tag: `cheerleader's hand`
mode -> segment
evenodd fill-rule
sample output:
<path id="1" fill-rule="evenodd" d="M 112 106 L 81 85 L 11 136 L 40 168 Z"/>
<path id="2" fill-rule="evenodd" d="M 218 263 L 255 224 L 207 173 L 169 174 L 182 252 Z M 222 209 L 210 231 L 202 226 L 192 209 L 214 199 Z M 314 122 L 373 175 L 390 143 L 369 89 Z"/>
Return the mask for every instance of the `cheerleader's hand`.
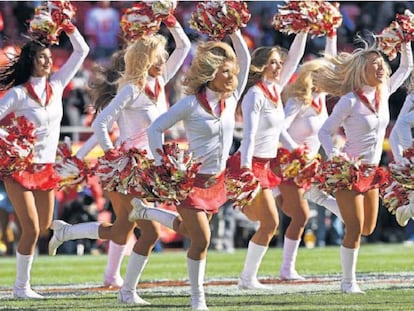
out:
<path id="1" fill-rule="evenodd" d="M 173 27 L 177 24 L 177 20 L 175 16 L 173 14 L 169 14 L 168 17 L 166 17 L 163 21 L 163 22 L 168 28 L 172 28 Z"/>
<path id="2" fill-rule="evenodd" d="M 71 34 L 75 31 L 76 27 L 73 25 L 71 21 L 66 19 L 62 22 L 61 27 L 66 34 Z"/>
<path id="3" fill-rule="evenodd" d="M 113 161 L 120 157 L 122 154 L 116 149 L 110 149 L 106 151 L 104 155 L 104 159 L 108 160 L 109 161 Z"/>

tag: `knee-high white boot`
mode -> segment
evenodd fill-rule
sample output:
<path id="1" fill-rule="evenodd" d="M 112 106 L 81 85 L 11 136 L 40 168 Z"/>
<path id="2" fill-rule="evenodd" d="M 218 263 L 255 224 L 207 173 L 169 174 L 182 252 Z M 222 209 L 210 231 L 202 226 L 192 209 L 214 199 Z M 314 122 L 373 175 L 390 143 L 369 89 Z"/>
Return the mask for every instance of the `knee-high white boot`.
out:
<path id="1" fill-rule="evenodd" d="M 158 222 L 163 225 L 173 230 L 174 230 L 173 226 L 174 222 L 178 215 L 179 214 L 163 209 L 150 207 L 145 205 L 139 198 L 135 198 L 131 200 L 131 204 L 133 208 L 128 217 L 129 221 L 134 222 L 137 220 L 142 219 L 154 221 Z"/>
<path id="2" fill-rule="evenodd" d="M 335 198 L 332 196 L 320 190 L 315 186 L 313 186 L 308 190 L 306 191 L 304 195 L 305 199 L 309 200 L 319 205 L 324 207 L 334 214 L 335 215 L 343 222 L 343 219 L 341 214 L 337 203 Z"/>
<path id="3" fill-rule="evenodd" d="M 141 305 L 149 305 L 150 303 L 141 298 L 136 292 L 136 288 L 143 271 L 148 261 L 148 256 L 143 256 L 138 254 L 133 251 L 130 256 L 125 277 L 124 283 L 120 290 L 118 294 L 118 302 L 123 303 Z"/>
<path id="4" fill-rule="evenodd" d="M 109 241 L 108 254 L 108 258 L 106 268 L 104 275 L 104 285 L 112 287 L 121 287 L 123 284 L 123 280 L 120 273 L 121 264 L 124 257 L 125 256 L 126 246 L 125 244 L 121 245 L 116 243 L 112 241 Z"/>
<path id="5" fill-rule="evenodd" d="M 187 265 L 188 273 L 191 289 L 191 304 L 192 310 L 196 310 L 200 311 L 204 310 L 208 310 L 205 299 L 204 286 L 203 287 L 206 264 L 206 259 L 198 260 L 194 260 L 187 257 Z"/>
<path id="6" fill-rule="evenodd" d="M 35 255 L 23 255 L 17 252 L 16 253 L 16 278 L 15 283 L 13 289 L 13 294 L 14 298 L 31 299 L 40 299 L 45 298 L 32 290 L 30 284 L 30 276 L 33 259 Z"/>
<path id="7" fill-rule="evenodd" d="M 353 249 L 347 248 L 341 245 L 341 260 L 342 270 L 343 276 L 342 274 L 341 288 L 342 292 L 348 294 L 362 294 L 364 293 L 359 287 L 356 281 L 356 267 L 358 255 L 359 248 Z"/>
<path id="8" fill-rule="evenodd" d="M 54 220 L 51 227 L 53 231 L 53 235 L 49 243 L 49 255 L 56 255 L 57 248 L 66 241 L 86 238 L 89 239 L 99 239 L 99 230 L 100 222 L 89 222 L 72 225 L 65 222 L 61 220 Z"/>
<path id="9" fill-rule="evenodd" d="M 284 236 L 283 254 L 283 258 L 281 267 L 280 272 L 280 278 L 284 280 L 305 280 L 302 276 L 298 274 L 295 267 L 297 254 L 298 250 L 301 240 L 292 240 Z"/>
<path id="10" fill-rule="evenodd" d="M 267 246 L 263 246 L 253 243 L 255 242 L 250 241 L 248 246 L 247 253 L 245 261 L 243 270 L 240 277 L 238 284 L 239 289 L 268 289 L 269 287 L 262 284 L 257 280 L 257 275 L 260 265 L 265 254 L 268 248 Z"/>

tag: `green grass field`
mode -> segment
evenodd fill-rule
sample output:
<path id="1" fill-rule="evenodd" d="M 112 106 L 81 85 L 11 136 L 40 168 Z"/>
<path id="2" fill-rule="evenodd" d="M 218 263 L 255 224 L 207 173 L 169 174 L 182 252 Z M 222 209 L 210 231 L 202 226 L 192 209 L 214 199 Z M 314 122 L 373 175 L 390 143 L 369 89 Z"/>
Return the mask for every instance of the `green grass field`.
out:
<path id="1" fill-rule="evenodd" d="M 366 291 L 366 295 L 344 295 L 339 292 L 340 277 L 341 273 L 339 247 L 316 248 L 312 249 L 300 248 L 297 262 L 297 270 L 308 279 L 304 282 L 292 283 L 282 282 L 277 279 L 282 253 L 282 248 L 270 248 L 265 257 L 259 273 L 259 279 L 273 287 L 268 291 L 241 291 L 237 289 L 236 282 L 243 265 L 246 249 L 239 249 L 233 254 L 209 252 L 206 275 L 206 291 L 209 310 L 252 310 L 256 311 L 267 310 L 414 310 L 414 247 L 401 244 L 368 244 L 361 247 L 357 270 L 361 288 Z M 38 301 L 25 301 L 11 299 L 11 291 L 15 274 L 15 261 L 13 257 L 0 257 L 0 310 L 112 310 L 116 309 L 129 310 L 189 310 L 189 291 L 186 282 L 186 274 L 185 252 L 181 251 L 153 253 L 144 273 L 138 291 L 143 298 L 151 302 L 150 306 L 131 306 L 118 304 L 116 298 L 117 290 L 102 288 L 102 278 L 107 256 L 40 256 L 36 258 L 32 272 L 32 287 L 44 295 L 49 299 Z M 127 263 L 127 257 L 121 267 L 124 273 Z M 172 281 L 180 281 L 173 287 Z"/>

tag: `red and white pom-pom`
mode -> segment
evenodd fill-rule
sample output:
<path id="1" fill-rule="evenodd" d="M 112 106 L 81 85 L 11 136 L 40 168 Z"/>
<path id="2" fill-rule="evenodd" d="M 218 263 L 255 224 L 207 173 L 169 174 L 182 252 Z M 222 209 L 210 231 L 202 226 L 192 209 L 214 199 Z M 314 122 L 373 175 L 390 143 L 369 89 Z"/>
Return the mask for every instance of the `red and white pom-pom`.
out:
<path id="1" fill-rule="evenodd" d="M 323 1 L 286 1 L 286 4 L 282 6 L 278 5 L 278 11 L 273 18 L 273 25 L 275 29 L 287 34 L 298 33 L 308 31 L 311 36 L 333 35 L 342 23 L 342 16 L 339 10 L 339 3 L 331 3 Z"/>
<path id="2" fill-rule="evenodd" d="M 93 171 L 88 166 L 86 162 L 73 155 L 72 150 L 72 146 L 71 141 L 69 137 L 65 137 L 64 141 L 59 143 L 56 156 L 55 166 L 55 170 L 60 178 L 59 183 L 59 189 L 76 186 L 80 187 L 84 181 L 85 183 L 87 178 Z"/>
<path id="3" fill-rule="evenodd" d="M 255 177 L 252 171 L 248 170 L 241 170 L 237 172 L 226 170 L 225 183 L 227 192 L 227 196 L 229 200 L 233 202 L 234 207 L 242 208 L 245 206 L 250 204 L 257 195 L 261 188 L 259 180 Z"/>
<path id="4" fill-rule="evenodd" d="M 280 165 L 281 174 L 284 179 L 289 179 L 293 180 L 298 187 L 303 188 L 308 188 L 314 180 L 314 177 L 318 169 L 320 162 L 321 157 L 318 155 L 311 157 L 309 155 L 309 148 L 306 146 L 296 148 L 296 149 L 291 152 L 284 148 L 279 148 L 276 162 Z"/>
<path id="5" fill-rule="evenodd" d="M 395 214 L 397 209 L 402 206 L 409 204 L 409 193 L 413 192 L 404 187 L 399 183 L 391 178 L 390 178 L 388 184 L 380 188 L 380 198 L 381 196 L 383 206 L 392 214 Z"/>
<path id="6" fill-rule="evenodd" d="M 59 37 L 59 28 L 58 24 L 54 21 L 47 8 L 43 6 L 44 7 L 39 7 L 35 9 L 35 13 L 29 24 L 29 32 L 32 37 L 37 40 L 41 41 L 46 40 L 52 44 L 58 44 L 59 42 L 58 35 Z"/>
<path id="7" fill-rule="evenodd" d="M 121 18 L 120 24 L 125 40 L 129 41 L 133 41 L 139 39 L 145 35 L 151 35 L 156 33 L 160 30 L 161 19 L 155 15 L 152 7 L 151 3 L 147 2 L 141 2 L 134 4 L 131 8 L 125 9 L 123 14 Z"/>
<path id="8" fill-rule="evenodd" d="M 222 40 L 227 34 L 231 34 L 241 28 L 245 27 L 251 16 L 247 6 L 247 3 L 243 1 L 206 1 L 198 3 L 196 9 L 192 14 L 189 23 L 190 27 L 199 32 L 208 35 L 211 40 Z"/>
<path id="9" fill-rule="evenodd" d="M 141 193 L 141 197 L 151 201 L 171 203 L 177 204 L 185 199 L 192 189 L 196 175 L 201 164 L 194 160 L 191 153 L 179 148 L 178 144 L 165 144 L 162 151 L 158 149 L 158 153 L 162 156 L 161 165 L 157 166 L 156 165 L 148 166 L 139 172 L 143 193 Z"/>
<path id="10" fill-rule="evenodd" d="M 147 151 L 134 148 L 126 150 L 124 144 L 115 148 L 118 157 L 108 159 L 107 156 L 99 157 L 95 170 L 96 174 L 99 178 L 104 190 L 111 191 L 115 191 L 126 194 L 130 192 L 130 188 L 134 188 L 139 182 L 139 174 L 136 173 L 142 168 L 140 168 L 141 164 L 149 160 L 146 159 Z"/>
<path id="11" fill-rule="evenodd" d="M 154 16 L 157 19 L 163 19 L 167 18 L 170 14 L 173 14 L 175 10 L 177 5 L 177 1 L 175 0 L 160 0 L 158 1 L 148 1 L 151 6 Z"/>
<path id="12" fill-rule="evenodd" d="M 59 26 L 61 25 L 63 21 L 67 20 L 71 20 L 75 17 L 76 13 L 76 9 L 70 2 L 70 1 L 61 0 L 59 1 L 49 1 L 47 2 L 48 10 L 51 16 L 53 21 Z"/>
<path id="13" fill-rule="evenodd" d="M 34 144 L 36 139 L 35 130 L 35 125 L 22 116 L 17 117 L 12 113 L 2 120 L 2 124 L 0 128 L 0 176 L 9 176 L 15 172 L 25 170 L 32 162 L 33 158 Z"/>
<path id="14" fill-rule="evenodd" d="M 353 186 L 358 180 L 358 173 L 360 170 L 361 161 L 354 159 L 349 159 L 345 154 L 340 154 L 332 157 L 332 159 L 327 161 L 322 162 L 316 175 L 314 179 L 320 189 L 330 194 L 334 194 L 338 189 L 346 189 L 351 190 Z"/>
<path id="15" fill-rule="evenodd" d="M 380 34 L 376 36 L 378 40 L 378 46 L 386 56 L 387 55 L 388 59 L 391 60 L 395 59 L 397 55 L 401 50 L 402 43 L 410 42 L 414 40 L 414 15 L 410 10 L 405 10 L 404 14 L 396 14 L 396 20 L 391 22 L 391 24 L 383 30 Z"/>
<path id="16" fill-rule="evenodd" d="M 400 163 L 392 162 L 388 164 L 389 168 L 392 178 L 401 184 L 405 187 L 409 188 L 414 189 L 414 148 L 410 148 L 403 151 L 403 156 L 404 162 L 398 162 Z"/>

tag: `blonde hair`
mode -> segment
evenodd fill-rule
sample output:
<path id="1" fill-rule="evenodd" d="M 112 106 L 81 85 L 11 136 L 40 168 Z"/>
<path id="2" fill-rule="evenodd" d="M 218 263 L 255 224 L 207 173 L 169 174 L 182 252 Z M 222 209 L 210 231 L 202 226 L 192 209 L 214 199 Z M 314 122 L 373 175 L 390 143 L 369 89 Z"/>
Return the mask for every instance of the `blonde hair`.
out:
<path id="1" fill-rule="evenodd" d="M 157 62 L 157 57 L 159 57 L 160 48 L 166 52 L 165 49 L 167 41 L 165 37 L 161 35 L 154 35 L 150 37 L 143 37 L 129 45 L 126 49 L 125 56 L 124 54 L 125 69 L 118 82 L 119 88 L 129 83 L 136 83 L 140 88 L 144 87 L 148 73 L 148 71 L 153 64 Z"/>
<path id="2" fill-rule="evenodd" d="M 371 54 L 375 54 L 382 59 L 386 79 L 388 79 L 391 73 L 391 71 L 388 65 L 379 51 L 375 46 L 370 46 L 363 40 L 364 46 L 363 48 L 358 48 L 351 53 L 342 52 L 335 57 L 324 56 L 329 60 L 329 64 L 325 65 L 323 69 L 323 73 L 315 77 L 315 86 L 335 96 L 341 96 L 347 93 L 352 92 L 363 87 L 366 83 L 367 79 L 365 71 L 367 63 L 367 56 Z M 379 89 L 382 89 L 381 84 Z"/>
<path id="3" fill-rule="evenodd" d="M 239 70 L 235 53 L 229 44 L 223 42 L 209 41 L 208 42 L 202 43 L 198 46 L 190 67 L 185 78 L 185 94 L 192 95 L 196 94 L 211 81 L 214 79 L 220 66 L 222 66 L 227 60 L 235 63 L 238 71 Z M 233 92 L 237 86 L 237 77 L 234 77 L 235 80 Z"/>
<path id="4" fill-rule="evenodd" d="M 315 90 L 314 81 L 318 75 L 324 74 L 322 70 L 323 66 L 326 65 L 326 61 L 322 57 L 317 59 L 311 60 L 304 63 L 300 68 L 297 74 L 295 81 L 290 84 L 286 86 L 283 92 L 283 97 L 287 99 L 289 98 L 293 98 L 305 105 L 310 105 L 312 101 L 312 94 Z"/>
<path id="5" fill-rule="evenodd" d="M 254 50 L 252 54 L 251 62 L 247 84 L 245 90 L 246 91 L 251 87 L 261 80 L 266 66 L 268 65 L 271 56 L 275 51 L 279 55 L 282 62 L 286 59 L 287 55 L 286 50 L 278 46 L 271 47 L 260 47 Z"/>

